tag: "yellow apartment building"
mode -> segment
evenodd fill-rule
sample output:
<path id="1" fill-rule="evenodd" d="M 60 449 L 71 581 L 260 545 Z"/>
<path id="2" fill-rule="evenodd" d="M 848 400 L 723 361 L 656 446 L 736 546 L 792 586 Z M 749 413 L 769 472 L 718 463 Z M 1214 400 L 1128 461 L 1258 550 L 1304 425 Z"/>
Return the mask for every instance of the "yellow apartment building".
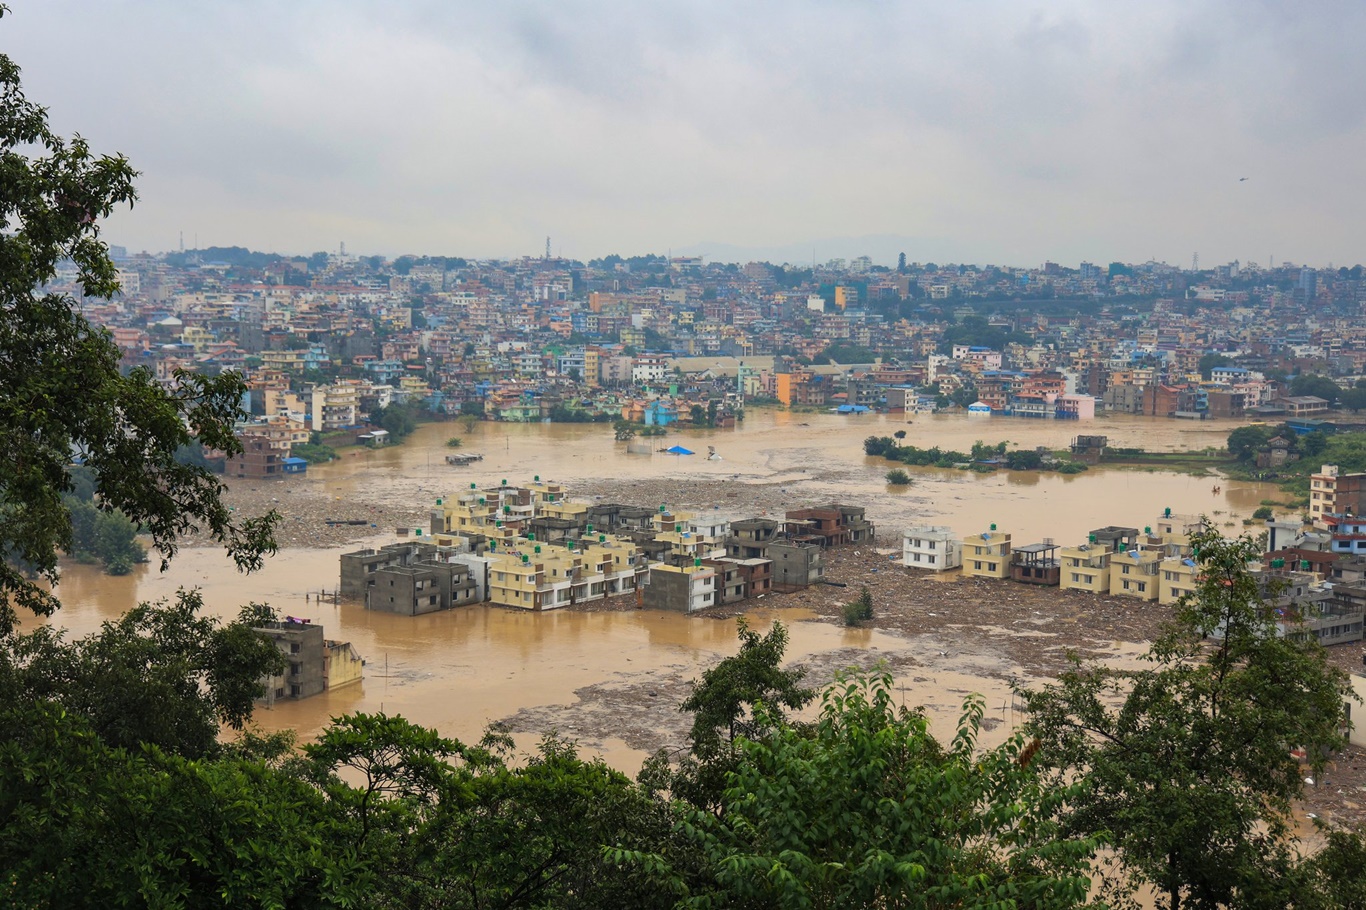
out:
<path id="1" fill-rule="evenodd" d="M 1128 596 L 1150 601 L 1156 600 L 1159 592 L 1159 566 L 1163 557 L 1161 552 L 1153 550 L 1118 551 L 1111 556 L 1109 594 Z"/>
<path id="2" fill-rule="evenodd" d="M 993 524 L 991 531 L 964 538 L 962 544 L 962 567 L 961 574 L 966 577 L 996 578 L 1003 579 L 1009 577 L 1009 566 L 1011 555 L 1011 534 L 996 531 Z"/>
<path id="3" fill-rule="evenodd" d="M 1172 558 L 1163 559 L 1159 566 L 1159 585 L 1158 602 L 1165 605 L 1175 604 L 1182 596 L 1194 593 L 1198 581 L 1199 569 L 1194 560 L 1186 557 Z"/>
<path id="4" fill-rule="evenodd" d="M 1105 547 L 1090 543 L 1064 549 L 1060 551 L 1061 570 L 1059 588 L 1065 590 L 1079 590 L 1099 594 L 1110 593 L 1112 551 Z"/>
<path id="5" fill-rule="evenodd" d="M 638 548 L 628 540 L 604 537 L 578 545 L 571 541 L 563 546 L 539 543 L 518 537 L 489 551 L 489 599 L 491 603 L 528 610 L 545 611 L 635 591 L 638 572 L 644 566 Z"/>

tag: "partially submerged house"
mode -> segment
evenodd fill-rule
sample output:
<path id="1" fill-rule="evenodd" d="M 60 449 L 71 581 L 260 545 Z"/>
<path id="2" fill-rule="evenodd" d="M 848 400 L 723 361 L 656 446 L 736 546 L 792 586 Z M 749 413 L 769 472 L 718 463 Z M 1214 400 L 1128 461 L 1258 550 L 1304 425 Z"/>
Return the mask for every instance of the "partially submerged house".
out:
<path id="1" fill-rule="evenodd" d="M 323 625 L 313 623 L 309 620 L 287 617 L 283 620 L 256 626 L 256 631 L 270 638 L 285 657 L 286 665 L 281 674 L 261 679 L 266 691 L 260 700 L 268 707 L 281 699 L 301 699 L 360 681 L 362 677 L 364 661 L 350 643 L 325 639 Z"/>

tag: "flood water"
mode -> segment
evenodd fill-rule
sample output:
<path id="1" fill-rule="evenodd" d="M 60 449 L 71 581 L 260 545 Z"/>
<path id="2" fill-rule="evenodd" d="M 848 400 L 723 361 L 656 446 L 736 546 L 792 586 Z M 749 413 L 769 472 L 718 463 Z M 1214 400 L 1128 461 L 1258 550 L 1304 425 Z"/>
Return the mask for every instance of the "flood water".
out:
<path id="1" fill-rule="evenodd" d="M 1179 513 L 1205 512 L 1221 523 L 1241 518 L 1280 491 L 1271 486 L 1101 467 L 1078 475 L 964 472 L 914 468 L 915 485 L 895 492 L 882 479 L 890 464 L 863 455 L 862 438 L 907 430 L 906 444 L 967 450 L 975 440 L 1059 448 L 1078 433 L 1109 436 L 1111 445 L 1163 450 L 1221 447 L 1236 422 L 1188 422 L 1116 416 L 1083 423 L 955 416 L 861 417 L 754 411 L 739 429 L 672 433 L 662 445 L 679 443 L 700 453 L 696 456 L 628 455 L 604 425 L 453 423 L 424 426 L 401 447 L 348 454 L 335 464 L 311 468 L 290 494 L 279 490 L 280 507 L 288 516 L 292 496 L 326 497 L 340 508 L 359 501 L 423 504 L 461 488 L 541 478 L 604 489 L 616 500 L 652 504 L 645 496 L 668 496 L 737 517 L 833 499 L 866 506 L 879 528 L 880 546 L 899 548 L 902 527 L 933 521 L 969 534 L 995 523 L 1021 543 L 1051 537 L 1066 546 L 1099 525 L 1145 526 L 1167 506 Z M 140 601 L 172 597 L 178 587 L 202 588 L 208 612 L 229 617 L 248 601 L 268 602 L 284 613 L 323 623 L 329 638 L 351 641 L 368 662 L 363 683 L 258 712 L 257 721 L 266 729 L 294 728 L 306 739 L 342 712 L 386 710 L 464 740 L 476 739 L 486 724 L 532 708 L 551 718 L 576 711 L 576 691 L 586 686 L 639 682 L 655 675 L 691 678 L 737 647 L 732 622 L 654 612 L 529 614 L 482 606 L 415 618 L 368 612 L 358 605 L 306 601 L 307 592 L 336 589 L 339 553 L 395 539 L 390 528 L 372 539 L 333 549 L 284 549 L 259 573 L 242 577 L 217 550 L 184 549 L 164 575 L 148 564 L 119 579 L 82 566 L 67 567 L 58 591 L 64 607 L 52 621 L 76 633 L 88 632 Z M 801 660 L 850 648 L 912 654 L 926 668 L 906 678 L 907 702 L 931 704 L 938 733 L 949 729 L 963 695 L 980 690 L 1005 721 L 1009 697 L 1004 670 L 982 654 L 977 663 L 940 659 L 943 643 L 842 627 L 783 614 L 779 597 L 752 618 L 761 630 L 778 615 L 791 627 L 790 659 Z M 644 754 L 607 736 L 582 746 L 626 771 L 636 768 Z M 461 435 L 465 452 L 483 452 L 486 460 L 464 469 L 445 465 L 446 438 Z M 710 444 L 722 460 L 704 458 Z"/>

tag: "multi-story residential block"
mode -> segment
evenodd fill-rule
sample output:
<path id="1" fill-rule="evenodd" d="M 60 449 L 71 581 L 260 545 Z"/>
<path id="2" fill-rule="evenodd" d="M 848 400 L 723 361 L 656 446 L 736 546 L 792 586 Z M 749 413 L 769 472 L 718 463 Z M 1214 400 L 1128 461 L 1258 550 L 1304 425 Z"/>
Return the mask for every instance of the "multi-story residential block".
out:
<path id="1" fill-rule="evenodd" d="M 717 571 L 699 561 L 687 566 L 664 565 L 653 565 L 649 571 L 649 583 L 644 589 L 644 602 L 647 607 L 686 613 L 693 613 L 715 605 L 718 601 L 717 582 Z"/>
<path id="2" fill-rule="evenodd" d="M 1200 571 L 1196 561 L 1188 557 L 1168 557 L 1159 562 L 1158 593 L 1158 602 L 1165 605 L 1175 604 L 1180 598 L 1194 593 L 1198 583 Z"/>
<path id="3" fill-rule="evenodd" d="M 1366 473 L 1342 473 L 1338 466 L 1324 464 L 1318 473 L 1311 475 L 1309 513 L 1311 522 L 1317 527 L 1325 527 L 1325 517 L 1333 515 L 1358 515 L 1366 513 Z"/>
<path id="4" fill-rule="evenodd" d="M 945 526 L 919 526 L 906 529 L 903 533 L 903 550 L 902 565 L 908 568 L 925 569 L 936 572 L 954 569 L 962 565 L 963 545 L 956 532 Z"/>
<path id="5" fill-rule="evenodd" d="M 1059 548 L 1051 539 L 1046 539 L 1040 543 L 1030 544 L 1015 547 L 1011 554 L 1009 570 L 1009 576 L 1012 580 L 1023 583 L 1046 586 L 1059 586 L 1062 564 L 1056 555 Z"/>
<path id="6" fill-rule="evenodd" d="M 1147 549 L 1117 551 L 1111 558 L 1110 575 L 1110 594 L 1128 596 L 1150 601 L 1156 600 L 1159 593 L 1159 566 L 1163 558 L 1162 551 Z"/>
<path id="7" fill-rule="evenodd" d="M 1114 551 L 1096 543 L 1087 543 L 1074 547 L 1062 548 L 1060 552 L 1061 567 L 1058 586 L 1063 590 L 1078 590 L 1107 595 L 1110 590 L 1110 561 Z"/>
<path id="8" fill-rule="evenodd" d="M 823 549 L 817 544 L 785 539 L 777 539 L 769 543 L 766 556 L 773 563 L 773 589 L 778 592 L 789 593 L 819 583 L 824 577 Z"/>
<path id="9" fill-rule="evenodd" d="M 313 430 L 323 432 L 354 427 L 360 423 L 359 403 L 360 391 L 360 384 L 355 382 L 339 382 L 332 385 L 317 386 L 313 389 L 311 405 L 311 425 Z"/>
<path id="10" fill-rule="evenodd" d="M 1011 554 L 1011 534 L 997 531 L 996 526 L 992 524 L 990 531 L 965 537 L 962 542 L 962 573 L 964 577 L 975 577 L 1003 579 L 1009 577 L 1009 566 Z"/>

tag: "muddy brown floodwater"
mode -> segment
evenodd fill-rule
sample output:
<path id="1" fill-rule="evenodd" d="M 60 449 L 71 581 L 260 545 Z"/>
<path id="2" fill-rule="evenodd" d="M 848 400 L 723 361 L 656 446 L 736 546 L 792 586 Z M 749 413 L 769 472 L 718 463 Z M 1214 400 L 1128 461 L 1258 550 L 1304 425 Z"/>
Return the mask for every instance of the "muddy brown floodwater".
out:
<path id="1" fill-rule="evenodd" d="M 259 573 L 244 577 L 215 549 L 187 547 L 164 575 L 148 564 L 119 579 L 82 566 L 67 567 L 58 591 L 64 607 L 51 622 L 83 634 L 141 601 L 172 597 L 179 587 L 200 587 L 210 612 L 229 617 L 245 602 L 258 601 L 323 624 L 328 637 L 352 642 L 368 662 L 363 683 L 256 713 L 264 729 L 294 728 L 306 740 L 341 713 L 384 709 L 464 740 L 476 739 L 489 722 L 503 722 L 528 749 L 540 733 L 555 730 L 630 773 L 651 750 L 681 743 L 687 720 L 676 710 L 694 677 L 736 648 L 734 619 L 619 608 L 532 614 L 479 606 L 414 619 L 368 612 L 356 603 L 320 604 L 308 594 L 337 587 L 339 553 L 393 540 L 395 526 L 424 526 L 435 499 L 464 488 L 528 480 L 535 476 L 566 483 L 576 496 L 708 511 L 736 518 L 836 500 L 864 505 L 879 528 L 879 552 L 842 555 L 835 568 L 850 582 L 872 579 L 880 612 L 871 629 L 845 629 L 836 619 L 843 590 L 826 586 L 792 597 L 772 596 L 754 605 L 748 619 L 760 630 L 779 618 L 791 628 L 790 657 L 822 684 L 843 666 L 887 663 L 909 705 L 926 705 L 937 734 L 949 734 L 965 697 L 978 692 L 987 700 L 988 741 L 1000 741 L 1018 720 L 1009 681 L 1047 678 L 1068 646 L 1110 661 L 1130 663 L 1154 633 L 1150 605 L 1096 604 L 1002 583 L 996 586 L 907 577 L 886 556 L 908 525 L 933 521 L 969 534 L 995 523 L 1021 543 L 1050 537 L 1066 545 L 1102 525 L 1148 526 L 1166 506 L 1179 513 L 1205 513 L 1234 530 L 1263 500 L 1280 498 L 1274 486 L 1109 468 L 1072 475 L 912 470 L 914 485 L 891 489 L 882 478 L 890 465 L 862 454 L 862 439 L 907 430 L 906 444 L 967 450 L 975 440 L 1060 448 L 1078 433 L 1108 435 L 1112 445 L 1174 450 L 1221 447 L 1236 422 L 1185 422 L 1116 416 L 1081 424 L 962 416 L 854 417 L 753 410 L 741 428 L 671 433 L 657 448 L 680 443 L 699 455 L 630 455 L 603 425 L 456 423 L 423 426 L 404 445 L 381 451 L 353 450 L 295 482 L 238 484 L 229 501 L 246 513 L 273 507 L 284 513 L 280 553 Z M 483 452 L 486 460 L 462 469 L 445 465 L 447 437 L 462 436 L 465 452 Z M 365 520 L 367 525 L 327 528 L 326 518 Z M 721 460 L 704 457 L 713 445 Z"/>

